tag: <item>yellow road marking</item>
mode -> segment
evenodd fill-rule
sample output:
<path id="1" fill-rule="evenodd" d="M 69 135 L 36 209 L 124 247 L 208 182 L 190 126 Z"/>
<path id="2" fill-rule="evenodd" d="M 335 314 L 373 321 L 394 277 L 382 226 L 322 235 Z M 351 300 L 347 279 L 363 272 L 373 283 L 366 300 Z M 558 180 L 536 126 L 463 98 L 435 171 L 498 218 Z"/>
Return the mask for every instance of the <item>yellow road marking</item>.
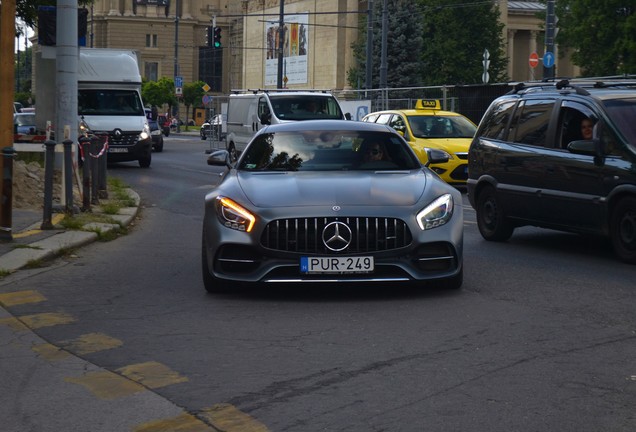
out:
<path id="1" fill-rule="evenodd" d="M 98 333 L 92 333 L 90 334 L 81 335 L 78 339 L 64 341 L 60 342 L 60 345 L 76 354 L 87 354 L 114 348 L 121 346 L 123 342 L 104 334 Z"/>
<path id="2" fill-rule="evenodd" d="M 145 391 L 145 388 L 139 384 L 124 378 L 114 373 L 106 371 L 91 372 L 79 377 L 66 377 L 64 381 L 76 384 L 82 385 L 97 397 L 106 400 L 111 400 Z"/>
<path id="3" fill-rule="evenodd" d="M 58 325 L 62 324 L 66 324 L 76 321 L 73 317 L 67 314 L 61 313 L 42 313 L 32 315 L 20 316 L 19 319 L 25 323 L 29 327 L 33 329 Z"/>
<path id="4" fill-rule="evenodd" d="M 0 294 L 0 304 L 5 307 L 9 307 L 18 305 L 41 302 L 47 299 L 37 291 L 29 290 L 25 290 L 27 291 L 22 291 Z"/>
<path id="5" fill-rule="evenodd" d="M 195 417 L 189 414 L 185 413 L 173 418 L 172 418 L 155 421 L 142 424 L 135 428 L 133 432 L 199 432 L 216 431 L 219 429 L 212 428 L 206 425 Z"/>
<path id="6" fill-rule="evenodd" d="M 118 372 L 132 380 L 150 388 L 154 389 L 174 384 L 188 381 L 188 378 L 180 375 L 166 366 L 157 362 L 146 362 L 127 366 L 117 369 Z"/>
<path id="7" fill-rule="evenodd" d="M 38 229 L 34 229 L 13 234 L 12 237 L 15 239 L 24 238 L 33 235 L 38 234 L 42 232 L 42 230 Z M 57 213 L 52 216 L 51 221 L 52 224 L 55 225 L 59 224 L 64 218 L 65 214 L 61 213 Z"/>
<path id="8" fill-rule="evenodd" d="M 217 404 L 209 408 L 204 409 L 200 414 L 201 417 L 205 418 L 213 424 L 216 428 L 225 432 L 270 432 L 266 426 L 247 414 L 242 412 L 230 404 Z"/>
<path id="9" fill-rule="evenodd" d="M 0 319 L 0 325 L 6 325 L 15 331 L 24 331 L 28 330 L 28 328 L 24 323 L 13 317 L 9 317 L 11 318 L 6 318 Z"/>
<path id="10" fill-rule="evenodd" d="M 32 347 L 32 350 L 38 354 L 43 358 L 50 361 L 54 361 L 61 360 L 70 356 L 70 354 L 63 350 L 58 347 L 51 344 L 46 343 L 38 345 Z"/>

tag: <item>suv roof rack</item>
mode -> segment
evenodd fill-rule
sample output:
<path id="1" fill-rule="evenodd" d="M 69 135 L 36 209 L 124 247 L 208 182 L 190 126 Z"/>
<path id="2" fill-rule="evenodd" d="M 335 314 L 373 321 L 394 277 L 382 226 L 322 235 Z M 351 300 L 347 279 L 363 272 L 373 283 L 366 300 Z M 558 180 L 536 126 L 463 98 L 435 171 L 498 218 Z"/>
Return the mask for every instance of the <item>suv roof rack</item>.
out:
<path id="1" fill-rule="evenodd" d="M 534 82 L 524 82 L 510 83 L 514 88 L 506 94 L 517 94 L 523 92 L 538 91 L 550 89 L 562 90 L 567 89 L 573 89 L 577 94 L 586 96 L 590 95 L 589 91 L 585 88 L 596 88 L 596 89 L 617 87 L 636 87 L 636 75 L 626 75 L 624 76 L 615 76 L 592 78 L 572 78 L 562 77 L 546 79 Z"/>

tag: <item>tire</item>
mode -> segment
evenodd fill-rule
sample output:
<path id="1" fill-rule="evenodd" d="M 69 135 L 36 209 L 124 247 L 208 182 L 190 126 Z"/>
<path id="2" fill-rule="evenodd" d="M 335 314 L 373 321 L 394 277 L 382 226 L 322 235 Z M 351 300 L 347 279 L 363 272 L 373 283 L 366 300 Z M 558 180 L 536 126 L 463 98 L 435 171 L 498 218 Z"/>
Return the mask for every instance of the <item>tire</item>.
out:
<path id="1" fill-rule="evenodd" d="M 206 138 L 207 138 L 205 133 L 202 130 L 200 133 L 201 140 L 206 140 Z"/>
<path id="2" fill-rule="evenodd" d="M 149 168 L 151 164 L 151 155 L 149 154 L 148 156 L 140 158 L 138 161 L 140 167 L 143 168 Z"/>
<path id="3" fill-rule="evenodd" d="M 163 128 L 163 132 L 166 138 L 167 137 L 170 135 L 170 128 Z"/>
<path id="4" fill-rule="evenodd" d="M 156 152 L 161 153 L 163 150 L 164 143 L 163 142 L 163 138 L 158 145 L 156 147 Z"/>
<path id="5" fill-rule="evenodd" d="M 619 259 L 627 263 L 636 264 L 636 198 L 632 197 L 627 197 L 620 200 L 612 212 L 610 230 L 610 234 L 611 240 L 615 253 Z"/>
<path id="6" fill-rule="evenodd" d="M 509 239 L 513 232 L 514 228 L 503 212 L 502 208 L 493 187 L 485 187 L 479 194 L 477 198 L 476 218 L 479 230 L 483 238 L 489 241 L 505 241 Z"/>
<path id="7" fill-rule="evenodd" d="M 209 270 L 207 260 L 207 249 L 205 241 L 205 231 L 202 236 L 202 251 L 201 255 L 202 259 L 202 278 L 205 290 L 209 293 L 220 293 L 226 291 L 226 286 L 224 282 L 217 278 L 212 275 Z"/>
<path id="8" fill-rule="evenodd" d="M 439 286 L 444 289 L 451 290 L 459 290 L 463 283 L 463 265 L 460 271 L 457 275 L 450 278 L 444 279 L 439 282 Z"/>

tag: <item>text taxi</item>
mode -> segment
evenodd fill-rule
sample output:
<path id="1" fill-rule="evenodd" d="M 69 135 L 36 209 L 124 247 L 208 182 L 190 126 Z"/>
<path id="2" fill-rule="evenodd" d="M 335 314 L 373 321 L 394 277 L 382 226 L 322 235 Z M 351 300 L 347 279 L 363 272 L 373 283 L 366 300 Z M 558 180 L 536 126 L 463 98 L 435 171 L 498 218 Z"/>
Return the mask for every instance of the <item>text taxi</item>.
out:
<path id="1" fill-rule="evenodd" d="M 447 153 L 449 158 L 448 162 L 428 166 L 446 182 L 453 185 L 462 186 L 466 184 L 467 176 L 467 165 L 468 149 L 476 129 L 475 125 L 467 118 L 455 112 L 441 110 L 441 105 L 439 100 L 422 99 L 417 101 L 414 109 L 391 110 L 374 112 L 364 117 L 362 121 L 387 124 L 402 134 L 415 152 L 422 163 L 428 163 L 427 149 L 436 149 Z"/>

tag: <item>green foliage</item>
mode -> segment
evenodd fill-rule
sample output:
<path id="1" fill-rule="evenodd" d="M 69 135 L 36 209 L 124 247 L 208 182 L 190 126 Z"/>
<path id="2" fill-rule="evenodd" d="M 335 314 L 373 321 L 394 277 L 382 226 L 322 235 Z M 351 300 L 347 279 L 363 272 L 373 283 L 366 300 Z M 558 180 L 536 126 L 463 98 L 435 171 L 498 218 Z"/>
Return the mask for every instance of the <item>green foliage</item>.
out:
<path id="1" fill-rule="evenodd" d="M 202 104 L 202 98 L 205 94 L 203 87 L 206 83 L 202 81 L 196 81 L 191 83 L 185 83 L 183 89 L 183 102 L 186 107 L 187 111 L 191 105 L 194 108 Z M 191 118 L 195 117 L 194 116 L 194 111 L 193 114 Z"/>
<path id="2" fill-rule="evenodd" d="M 387 84 L 389 88 L 429 85 L 456 84 L 473 84 L 482 82 L 484 49 L 488 49 L 490 56 L 489 76 L 491 82 L 506 81 L 507 60 L 503 49 L 504 43 L 502 37 L 503 25 L 499 20 L 499 10 L 495 3 L 478 0 L 389 0 L 388 4 L 387 65 Z M 359 24 L 359 38 L 352 46 L 358 65 L 347 71 L 348 83 L 355 88 L 364 87 L 366 50 L 367 16 L 361 16 Z M 382 2 L 377 0 L 374 4 L 373 27 L 373 88 L 379 87 L 381 52 Z"/>
<path id="3" fill-rule="evenodd" d="M 145 104 L 150 105 L 154 105 L 160 107 L 166 104 L 171 107 L 177 103 L 175 95 L 175 88 L 173 78 L 163 77 L 156 81 L 148 81 L 144 80 L 142 83 L 142 98 Z"/>
<path id="4" fill-rule="evenodd" d="M 499 20 L 500 13 L 496 3 L 485 2 L 478 0 L 419 0 L 424 10 L 422 22 L 424 28 L 423 77 L 428 85 L 455 84 L 474 84 L 482 82 L 484 49 L 488 49 L 490 56 L 490 65 L 488 70 L 491 82 L 500 82 L 506 79 L 507 60 L 503 50 L 504 42 L 502 38 L 503 25 Z"/>
<path id="5" fill-rule="evenodd" d="M 416 2 L 405 0 L 389 0 L 387 5 L 388 13 L 387 52 L 387 85 L 392 88 L 414 86 L 422 85 L 421 75 L 419 71 L 421 67 L 422 34 L 421 17 L 421 9 Z M 363 15 L 360 19 L 359 26 L 359 39 L 351 45 L 358 65 L 347 71 L 347 78 L 350 85 L 355 88 L 364 87 L 366 74 L 366 58 L 367 16 Z M 374 5 L 372 25 L 373 33 L 372 86 L 377 89 L 380 85 L 381 52 L 382 32 L 382 17 L 383 1 L 375 1 Z"/>
<path id="6" fill-rule="evenodd" d="M 559 30 L 556 41 L 560 46 L 573 49 L 572 58 L 573 63 L 581 67 L 583 76 L 599 76 L 629 73 L 636 73 L 636 7 L 633 1 L 629 2 L 622 0 L 560 0 L 555 3 L 556 7 L 556 14 L 559 18 L 558 25 Z"/>

